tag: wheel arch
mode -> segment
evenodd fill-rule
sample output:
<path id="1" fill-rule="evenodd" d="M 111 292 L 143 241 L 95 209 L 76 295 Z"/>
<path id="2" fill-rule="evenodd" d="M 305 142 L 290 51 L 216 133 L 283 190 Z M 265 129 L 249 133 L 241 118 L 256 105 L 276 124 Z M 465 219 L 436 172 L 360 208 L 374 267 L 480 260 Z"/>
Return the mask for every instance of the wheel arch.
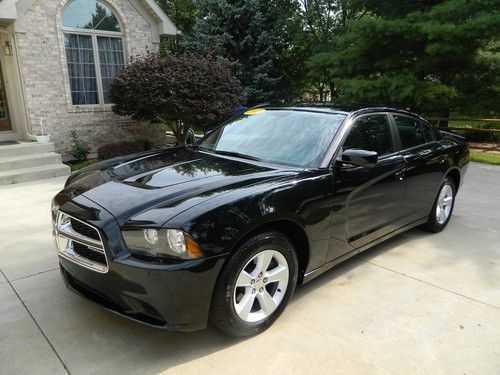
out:
<path id="1" fill-rule="evenodd" d="M 449 177 L 452 179 L 455 185 L 456 192 L 459 189 L 461 181 L 461 177 L 460 172 L 458 168 L 452 168 L 446 173 L 444 178 Z"/>
<path id="2" fill-rule="evenodd" d="M 295 249 L 297 257 L 299 269 L 299 283 L 301 283 L 309 262 L 310 247 L 307 235 L 302 225 L 290 219 L 273 219 L 260 224 L 241 235 L 231 248 L 232 253 L 242 242 L 255 235 L 267 231 L 276 231 L 285 235 L 292 243 Z"/>

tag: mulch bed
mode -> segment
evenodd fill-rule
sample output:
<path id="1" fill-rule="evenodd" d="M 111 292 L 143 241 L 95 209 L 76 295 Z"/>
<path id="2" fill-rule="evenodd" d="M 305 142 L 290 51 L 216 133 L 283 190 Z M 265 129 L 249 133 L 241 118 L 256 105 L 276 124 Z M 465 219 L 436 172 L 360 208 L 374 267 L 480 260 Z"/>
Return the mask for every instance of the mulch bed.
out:
<path id="1" fill-rule="evenodd" d="M 469 142 L 469 146 L 471 150 L 483 152 L 493 153 L 496 154 L 500 154 L 500 144 L 496 143 L 481 143 Z"/>

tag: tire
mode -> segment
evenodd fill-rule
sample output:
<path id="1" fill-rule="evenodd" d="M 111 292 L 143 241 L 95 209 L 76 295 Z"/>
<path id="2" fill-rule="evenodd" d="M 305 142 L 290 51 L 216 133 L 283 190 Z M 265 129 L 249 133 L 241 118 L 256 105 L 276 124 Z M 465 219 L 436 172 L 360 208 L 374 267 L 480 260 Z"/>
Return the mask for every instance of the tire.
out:
<path id="1" fill-rule="evenodd" d="M 447 176 L 441 185 L 426 224 L 424 224 L 424 229 L 436 233 L 441 232 L 447 225 L 452 215 L 456 196 L 456 188 L 452 179 Z"/>
<path id="2" fill-rule="evenodd" d="M 259 334 L 271 326 L 284 310 L 293 294 L 297 283 L 298 271 L 298 263 L 295 250 L 289 239 L 280 232 L 271 231 L 261 233 L 249 238 L 240 245 L 229 259 L 223 268 L 216 283 L 211 305 L 210 316 L 211 323 L 224 332 L 231 335 L 243 337 Z"/>

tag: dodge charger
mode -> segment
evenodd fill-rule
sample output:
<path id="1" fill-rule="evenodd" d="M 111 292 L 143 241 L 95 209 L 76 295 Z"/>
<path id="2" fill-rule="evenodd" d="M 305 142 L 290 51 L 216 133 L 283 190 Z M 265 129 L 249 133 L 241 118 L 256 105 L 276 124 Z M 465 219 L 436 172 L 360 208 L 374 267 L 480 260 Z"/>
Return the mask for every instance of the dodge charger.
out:
<path id="1" fill-rule="evenodd" d="M 203 328 L 210 322 L 226 333 L 241 336 L 254 335 L 268 328 L 285 309 L 297 285 L 311 280 L 344 260 L 410 228 L 421 226 L 432 232 L 439 232 L 448 225 L 469 158 L 468 147 L 461 137 L 436 129 L 420 116 L 404 111 L 387 108 L 344 109 L 306 106 L 253 108 L 223 123 L 194 144 L 124 156 L 97 163 L 71 175 L 52 203 L 53 230 L 62 277 L 70 289 L 120 315 L 148 325 L 169 330 L 190 331 Z"/>

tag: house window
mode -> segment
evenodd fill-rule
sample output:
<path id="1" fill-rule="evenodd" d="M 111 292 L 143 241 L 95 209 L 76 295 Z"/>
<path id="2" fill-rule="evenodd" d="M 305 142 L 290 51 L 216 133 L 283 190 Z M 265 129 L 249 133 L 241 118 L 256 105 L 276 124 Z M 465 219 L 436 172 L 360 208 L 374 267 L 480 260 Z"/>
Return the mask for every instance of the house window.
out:
<path id="1" fill-rule="evenodd" d="M 123 35 L 119 21 L 110 8 L 101 1 L 95 0 L 71 0 L 63 10 L 62 21 L 65 47 L 72 102 L 73 105 L 99 105 L 110 104 L 109 87 L 114 75 L 124 66 Z"/>

